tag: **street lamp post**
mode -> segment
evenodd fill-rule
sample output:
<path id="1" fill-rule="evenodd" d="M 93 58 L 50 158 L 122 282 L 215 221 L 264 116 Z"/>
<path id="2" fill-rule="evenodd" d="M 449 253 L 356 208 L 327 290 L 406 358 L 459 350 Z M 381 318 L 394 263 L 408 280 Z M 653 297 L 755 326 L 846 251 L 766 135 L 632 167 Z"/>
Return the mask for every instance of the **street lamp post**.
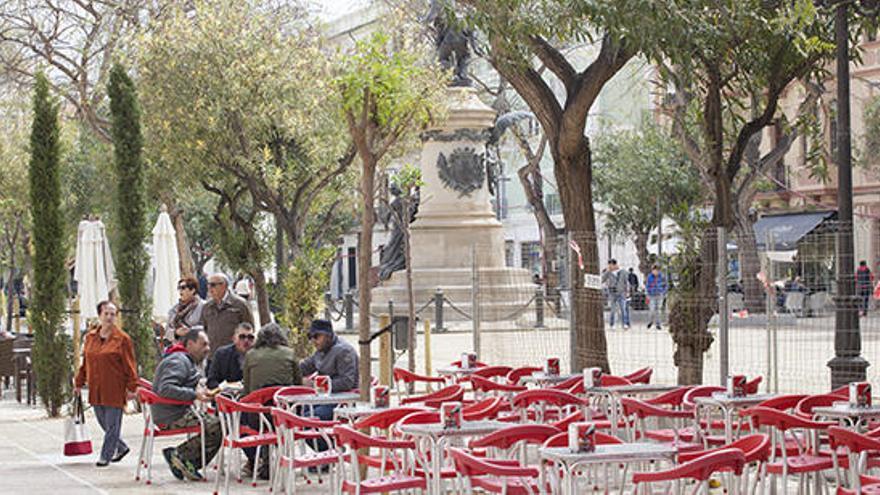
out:
<path id="1" fill-rule="evenodd" d="M 852 176 L 849 53 L 849 32 L 848 17 L 850 4 L 857 9 L 874 9 L 877 1 L 823 0 L 821 4 L 834 7 L 835 13 L 834 23 L 836 51 L 837 101 L 837 154 L 835 158 L 838 171 L 838 220 L 837 291 L 835 321 L 834 357 L 828 363 L 831 373 L 832 388 L 835 388 L 853 381 L 864 381 L 869 363 L 861 356 L 861 338 L 858 311 L 858 300 L 855 289 L 853 222 L 853 199 Z"/>

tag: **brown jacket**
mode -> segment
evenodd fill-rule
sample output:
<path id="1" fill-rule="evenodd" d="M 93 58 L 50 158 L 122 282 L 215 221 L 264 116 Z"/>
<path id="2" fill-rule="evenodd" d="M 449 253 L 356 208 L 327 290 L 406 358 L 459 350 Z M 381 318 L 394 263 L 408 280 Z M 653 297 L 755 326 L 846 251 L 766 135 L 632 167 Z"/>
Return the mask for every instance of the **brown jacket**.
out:
<path id="1" fill-rule="evenodd" d="M 211 359 L 217 349 L 232 342 L 232 337 L 237 326 L 242 322 L 247 322 L 253 324 L 253 318 L 250 308 L 245 300 L 228 290 L 224 297 L 218 305 L 212 298 L 206 302 L 202 310 L 201 320 L 210 342 L 211 354 Z"/>
<path id="2" fill-rule="evenodd" d="M 105 341 L 100 338 L 100 327 L 88 331 L 85 338 L 83 356 L 83 362 L 76 376 L 75 384 L 78 388 L 88 384 L 90 404 L 123 408 L 126 401 L 126 391 L 136 392 L 138 376 L 136 368 L 132 339 L 123 331 L 114 327 L 110 335 Z"/>

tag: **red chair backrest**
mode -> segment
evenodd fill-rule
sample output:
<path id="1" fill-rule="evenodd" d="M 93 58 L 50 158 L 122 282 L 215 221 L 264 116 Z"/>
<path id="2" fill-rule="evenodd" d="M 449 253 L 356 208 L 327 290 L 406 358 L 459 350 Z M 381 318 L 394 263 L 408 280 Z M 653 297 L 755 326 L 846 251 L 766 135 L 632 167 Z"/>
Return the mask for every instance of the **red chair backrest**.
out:
<path id="1" fill-rule="evenodd" d="M 754 407 L 747 410 L 747 414 L 757 426 L 765 425 L 773 427 L 781 431 L 785 431 L 791 429 L 806 429 L 823 430 L 835 424 L 831 422 L 817 422 L 797 415 L 791 414 L 775 409 L 760 407 Z"/>
<path id="2" fill-rule="evenodd" d="M 396 381 L 402 381 L 406 383 L 419 382 L 423 382 L 440 383 L 444 382 L 444 379 L 440 377 L 433 377 L 417 374 L 403 368 L 398 367 L 394 367 L 393 372 L 393 379 Z"/>
<path id="3" fill-rule="evenodd" d="M 531 478 L 538 477 L 538 469 L 531 467 L 513 466 L 494 464 L 473 456 L 458 448 L 450 448 L 449 452 L 453 459 L 457 471 L 467 477 L 487 475 L 496 477 Z"/>
<path id="4" fill-rule="evenodd" d="M 620 444 L 625 443 L 621 439 L 610 434 L 597 431 L 594 434 L 594 439 L 596 444 L 599 445 Z M 562 433 L 559 433 L 549 438 L 543 445 L 545 447 L 569 447 L 567 431 Z"/>
<path id="5" fill-rule="evenodd" d="M 840 402 L 844 400 L 843 396 L 831 394 L 821 394 L 819 395 L 814 395 L 803 398 L 795 407 L 795 413 L 803 418 L 812 419 L 813 415 L 813 409 L 817 407 L 824 407 L 831 406 L 836 402 Z"/>
<path id="6" fill-rule="evenodd" d="M 844 397 L 848 397 L 849 393 L 849 385 L 845 385 L 834 389 L 829 393 L 832 395 L 838 395 Z"/>
<path id="7" fill-rule="evenodd" d="M 808 395 L 800 394 L 792 394 L 788 395 L 784 395 L 768 399 L 758 404 L 757 407 L 763 407 L 785 411 L 792 410 Z"/>
<path id="8" fill-rule="evenodd" d="M 584 414 L 583 410 L 578 410 L 551 424 L 555 427 L 562 431 L 567 431 L 569 424 L 576 422 L 582 422 L 584 419 Z"/>
<path id="9" fill-rule="evenodd" d="M 759 433 L 745 436 L 731 443 L 727 447 L 740 449 L 743 452 L 747 463 L 758 462 L 765 462 L 769 460 L 771 451 L 771 443 L 770 438 L 767 434 Z"/>
<path id="10" fill-rule="evenodd" d="M 383 438 L 374 438 L 344 425 L 333 426 L 333 433 L 340 444 L 349 446 L 354 450 L 373 447 L 382 448 L 415 448 L 414 442 L 403 440 L 387 440 Z"/>
<path id="11" fill-rule="evenodd" d="M 605 374 L 600 375 L 600 386 L 604 387 L 632 385 L 631 381 L 623 377 L 613 375 Z"/>
<path id="12" fill-rule="evenodd" d="M 513 425 L 494 432 L 483 437 L 471 440 L 469 444 L 469 448 L 478 448 L 493 447 L 507 449 L 518 443 L 523 442 L 527 444 L 543 444 L 548 438 L 561 432 L 559 429 L 550 425 L 536 424 L 524 424 L 522 425 Z"/>
<path id="13" fill-rule="evenodd" d="M 137 385 L 148 390 L 152 390 L 153 387 L 152 382 L 142 377 L 139 377 L 137 381 Z"/>
<path id="14" fill-rule="evenodd" d="M 686 393 L 692 389 L 692 386 L 683 386 L 676 389 L 674 389 L 652 398 L 644 400 L 646 403 L 658 406 L 662 405 L 674 407 L 678 407 L 682 405 Z"/>
<path id="15" fill-rule="evenodd" d="M 763 379 L 763 376 L 758 376 L 753 379 L 749 381 L 745 384 L 745 390 L 746 394 L 756 394 L 759 390 L 759 386 Z"/>
<path id="16" fill-rule="evenodd" d="M 387 429 L 404 417 L 410 414 L 426 411 L 424 408 L 413 406 L 404 406 L 391 408 L 372 414 L 359 420 L 354 424 L 354 428 L 359 430 L 372 427 L 382 429 Z"/>
<path id="17" fill-rule="evenodd" d="M 476 376 L 487 378 L 491 378 L 500 376 L 505 378 L 509 372 L 512 371 L 512 367 L 508 366 L 498 365 L 493 365 L 480 368 L 471 374 L 471 377 Z"/>
<path id="18" fill-rule="evenodd" d="M 560 382 L 549 387 L 550 389 L 567 391 L 573 388 L 579 383 L 583 384 L 583 376 L 577 375 L 568 378 Z"/>
<path id="19" fill-rule="evenodd" d="M 680 478 L 689 478 L 701 481 L 707 480 L 713 474 L 721 470 L 730 469 L 737 476 L 741 475 L 746 462 L 744 453 L 738 449 L 733 448 L 718 450 L 705 455 L 677 467 L 676 469 Z"/>
<path id="20" fill-rule="evenodd" d="M 686 392 L 682 402 L 685 407 L 694 407 L 694 399 L 697 397 L 708 397 L 717 392 L 724 392 L 726 389 L 720 386 L 702 385 L 704 386 L 697 386 Z"/>
<path id="21" fill-rule="evenodd" d="M 245 403 L 236 401 L 222 395 L 217 395 L 215 398 L 218 412 L 223 413 L 233 413 L 237 412 L 252 413 L 260 413 L 269 412 L 268 408 L 257 403 Z"/>
<path id="22" fill-rule="evenodd" d="M 175 405 L 191 405 L 192 402 L 173 400 L 175 399 L 168 399 L 160 396 L 151 390 L 139 386 L 136 392 L 139 402 L 146 405 L 160 404 Z"/>
<path id="23" fill-rule="evenodd" d="M 439 411 L 420 411 L 405 416 L 397 422 L 398 425 L 413 424 L 432 424 L 440 422 L 440 415 Z"/>
<path id="24" fill-rule="evenodd" d="M 523 391 L 527 389 L 527 387 L 519 385 L 514 385 L 507 383 L 499 383 L 483 377 L 475 375 L 471 375 L 470 379 L 473 389 L 477 391 L 489 392 L 492 391 L 499 391 L 512 392 Z"/>
<path id="25" fill-rule="evenodd" d="M 463 388 L 459 385 L 455 384 L 443 388 L 431 393 L 419 396 L 408 397 L 401 400 L 401 404 L 430 401 L 445 400 L 463 393 Z"/>
<path id="26" fill-rule="evenodd" d="M 880 451 L 880 440 L 854 431 L 836 426 L 831 426 L 827 430 L 831 447 L 836 450 L 838 446 L 844 446 L 851 452 L 856 453 L 860 453 L 868 451 Z"/>
<path id="27" fill-rule="evenodd" d="M 507 376 L 507 380 L 512 384 L 519 384 L 519 381 L 522 377 L 529 376 L 536 372 L 542 371 L 542 368 L 536 367 L 527 366 L 527 367 L 516 368 L 510 371 Z"/>
<path id="28" fill-rule="evenodd" d="M 641 383 L 648 384 L 652 375 L 653 371 L 652 367 L 645 367 L 628 374 L 622 376 L 627 379 L 633 383 Z"/>
<path id="29" fill-rule="evenodd" d="M 575 405 L 583 405 L 584 401 L 576 396 L 565 391 L 549 389 L 537 389 L 520 392 L 513 397 L 512 404 L 514 408 L 524 408 L 536 403 L 544 403 L 556 406 Z"/>
<path id="30" fill-rule="evenodd" d="M 463 407 L 463 417 L 465 420 L 472 421 L 495 418 L 504 408 L 509 406 L 504 398 L 500 397 L 496 397 Z"/>
<path id="31" fill-rule="evenodd" d="M 449 365 L 452 367 L 461 367 L 461 360 L 456 360 L 458 361 L 454 361 Z M 489 366 L 485 363 L 477 361 L 475 364 L 477 368 L 481 368 Z"/>
<path id="32" fill-rule="evenodd" d="M 328 428 L 339 424 L 335 421 L 325 421 L 315 418 L 298 416 L 292 412 L 274 407 L 270 409 L 274 424 L 288 429 L 301 429 Z"/>
<path id="33" fill-rule="evenodd" d="M 265 405 L 273 401 L 276 392 L 286 387 L 284 386 L 270 386 L 268 387 L 264 387 L 251 392 L 239 400 L 239 402 L 260 404 Z"/>
<path id="34" fill-rule="evenodd" d="M 663 408 L 637 399 L 625 397 L 620 400 L 625 417 L 634 415 L 639 418 L 656 417 L 675 417 L 682 418 L 691 416 L 691 412 Z"/>

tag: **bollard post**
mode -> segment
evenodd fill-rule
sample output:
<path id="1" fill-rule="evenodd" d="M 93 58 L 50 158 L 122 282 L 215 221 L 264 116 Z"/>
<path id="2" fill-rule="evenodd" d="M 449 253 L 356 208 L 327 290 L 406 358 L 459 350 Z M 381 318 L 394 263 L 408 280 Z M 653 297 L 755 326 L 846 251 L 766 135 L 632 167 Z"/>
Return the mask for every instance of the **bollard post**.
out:
<path id="1" fill-rule="evenodd" d="M 353 323 L 353 295 L 351 291 L 346 291 L 344 298 L 345 324 L 346 330 L 351 330 L 354 328 Z"/>
<path id="2" fill-rule="evenodd" d="M 80 299 L 78 295 L 73 300 L 71 306 L 73 326 L 73 339 L 74 361 L 74 370 L 78 370 L 81 362 L 81 350 L 80 346 L 81 336 L 81 330 L 80 326 L 81 322 L 79 307 L 80 307 Z"/>
<path id="3" fill-rule="evenodd" d="M 392 361 L 391 336 L 391 332 L 384 332 L 379 338 L 379 380 L 382 385 L 391 386 L 391 369 Z M 391 323 L 391 316 L 387 314 L 382 314 L 379 318 L 379 330 L 386 329 Z"/>
<path id="4" fill-rule="evenodd" d="M 432 374 L 431 351 L 431 329 L 430 320 L 426 319 L 424 321 L 424 365 L 425 375 L 429 376 Z M 432 390 L 430 382 L 428 385 L 428 391 Z"/>
<path id="5" fill-rule="evenodd" d="M 438 333 L 444 331 L 443 311 L 444 301 L 444 295 L 442 289 L 438 287 L 436 290 L 434 297 L 435 317 L 435 329 Z"/>
<path id="6" fill-rule="evenodd" d="M 394 304 L 392 299 L 389 299 L 388 304 L 388 313 L 389 317 L 393 322 L 394 314 Z"/>
<path id="7" fill-rule="evenodd" d="M 332 300 L 331 295 L 329 291 L 324 293 L 324 319 L 328 321 L 332 321 L 332 317 L 331 310 Z"/>
<path id="8" fill-rule="evenodd" d="M 544 294 L 542 288 L 537 288 L 535 292 L 535 304 L 536 328 L 544 328 Z"/>

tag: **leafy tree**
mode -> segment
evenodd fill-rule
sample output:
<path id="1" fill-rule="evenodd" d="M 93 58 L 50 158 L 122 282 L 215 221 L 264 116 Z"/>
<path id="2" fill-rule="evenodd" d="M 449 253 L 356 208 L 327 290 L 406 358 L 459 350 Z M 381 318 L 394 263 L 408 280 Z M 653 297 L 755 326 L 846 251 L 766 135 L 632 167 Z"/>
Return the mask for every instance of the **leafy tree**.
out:
<path id="1" fill-rule="evenodd" d="M 142 155 L 142 139 L 140 121 L 140 110 L 134 85 L 123 66 L 116 64 L 111 71 L 108 88 L 112 121 L 111 133 L 114 147 L 114 160 L 117 179 L 117 219 L 121 232 L 117 250 L 117 272 L 119 293 L 121 298 L 124 327 L 133 339 L 139 371 L 142 376 L 151 377 L 155 367 L 156 351 L 150 317 L 150 307 L 145 288 L 145 281 L 149 260 L 144 247 L 147 235 L 144 184 L 144 171 Z"/>
<path id="2" fill-rule="evenodd" d="M 424 54 L 403 43 L 396 43 L 380 29 L 367 39 L 358 41 L 352 53 L 344 55 L 339 75 L 334 82 L 334 88 L 341 97 L 343 114 L 361 164 L 360 192 L 363 200 L 361 214 L 361 230 L 358 242 L 357 279 L 358 291 L 360 355 L 360 388 L 362 396 L 366 397 L 370 387 L 371 372 L 370 347 L 368 340 L 370 336 L 370 322 L 372 250 L 373 228 L 376 220 L 375 209 L 376 174 L 382 160 L 394 152 L 410 136 L 429 122 L 436 109 L 444 78 L 438 76 L 438 70 L 422 64 Z"/>
<path id="3" fill-rule="evenodd" d="M 33 354 L 39 394 L 51 418 L 58 416 L 65 399 L 65 390 L 70 380 L 71 364 L 62 328 L 65 305 L 65 291 L 66 271 L 64 265 L 65 253 L 63 219 L 61 209 L 61 189 L 59 169 L 60 152 L 59 139 L 58 104 L 49 94 L 49 82 L 43 74 L 37 74 L 34 98 L 34 117 L 30 142 L 29 187 L 34 249 L 34 283 L 29 322 L 35 334 Z"/>
<path id="4" fill-rule="evenodd" d="M 140 40 L 137 53 L 146 120 L 146 133 L 151 155 L 151 180 L 157 188 L 172 191 L 174 196 L 185 195 L 203 181 L 222 190 L 229 179 L 245 186 L 255 208 L 271 214 L 285 239 L 285 263 L 295 258 L 303 245 L 332 241 L 340 214 L 355 204 L 350 185 L 355 181 L 351 164 L 355 155 L 338 117 L 339 101 L 327 92 L 332 75 L 331 57 L 323 50 L 321 34 L 312 27 L 313 21 L 303 9 L 270 1 L 198 0 L 185 5 L 171 6 Z M 166 178 L 175 177 L 173 185 Z"/>
<path id="5" fill-rule="evenodd" d="M 587 119 L 593 105 L 604 86 L 629 61 L 657 30 L 657 25 L 651 23 L 654 2 L 635 0 L 620 0 L 612 2 L 586 2 L 510 0 L 463 0 L 458 4 L 467 6 L 468 21 L 483 31 L 488 43 L 488 59 L 500 75 L 511 84 L 541 124 L 553 163 L 566 228 L 584 252 L 585 272 L 599 274 L 595 221 L 592 191 L 592 160 L 590 143 L 585 134 Z M 593 365 L 610 372 L 601 306 L 602 299 L 597 289 L 583 287 L 583 277 L 575 277 L 572 285 L 575 341 L 573 370 Z M 599 46 L 595 58 L 581 70 L 580 61 L 566 51 L 567 47 L 584 40 L 597 41 Z M 534 67 L 533 61 L 538 61 L 545 70 Z"/>
<path id="6" fill-rule="evenodd" d="M 286 270 L 281 282 L 284 295 L 284 304 L 279 320 L 292 331 L 289 342 L 298 360 L 304 359 L 313 353 L 314 347 L 308 338 L 308 330 L 312 319 L 320 310 L 324 293 L 330 281 L 331 266 L 336 254 L 334 246 L 310 247 L 303 249 L 301 253 Z"/>
<path id="7" fill-rule="evenodd" d="M 781 158 L 791 144 L 794 126 L 779 108 L 779 100 L 799 79 L 812 80 L 819 76 L 833 49 L 827 22 L 818 14 L 811 1 L 767 2 L 760 0 L 704 0 L 692 2 L 665 2 L 655 12 L 662 26 L 663 40 L 648 49 L 660 64 L 662 77 L 673 87 L 673 130 L 714 195 L 711 227 L 735 228 L 740 197 L 747 197 L 766 165 Z M 676 287 L 681 296 L 671 304 L 670 327 L 676 345 L 675 362 L 679 369 L 679 384 L 701 383 L 703 355 L 713 341 L 707 330 L 708 321 L 715 312 L 717 239 L 712 232 L 702 237 L 699 260 L 692 274 Z M 780 124 L 788 133 L 765 156 L 758 153 L 759 135 L 765 128 Z"/>
<path id="8" fill-rule="evenodd" d="M 607 208 L 607 228 L 615 234 L 632 238 L 639 258 L 639 270 L 645 275 L 650 269 L 651 262 L 647 247 L 651 232 L 658 227 L 661 218 L 681 212 L 681 205 L 695 204 L 701 198 L 701 186 L 697 172 L 679 146 L 669 134 L 657 124 L 645 121 L 641 129 L 616 131 L 602 133 L 594 145 L 594 179 L 593 186 L 596 199 Z"/>

